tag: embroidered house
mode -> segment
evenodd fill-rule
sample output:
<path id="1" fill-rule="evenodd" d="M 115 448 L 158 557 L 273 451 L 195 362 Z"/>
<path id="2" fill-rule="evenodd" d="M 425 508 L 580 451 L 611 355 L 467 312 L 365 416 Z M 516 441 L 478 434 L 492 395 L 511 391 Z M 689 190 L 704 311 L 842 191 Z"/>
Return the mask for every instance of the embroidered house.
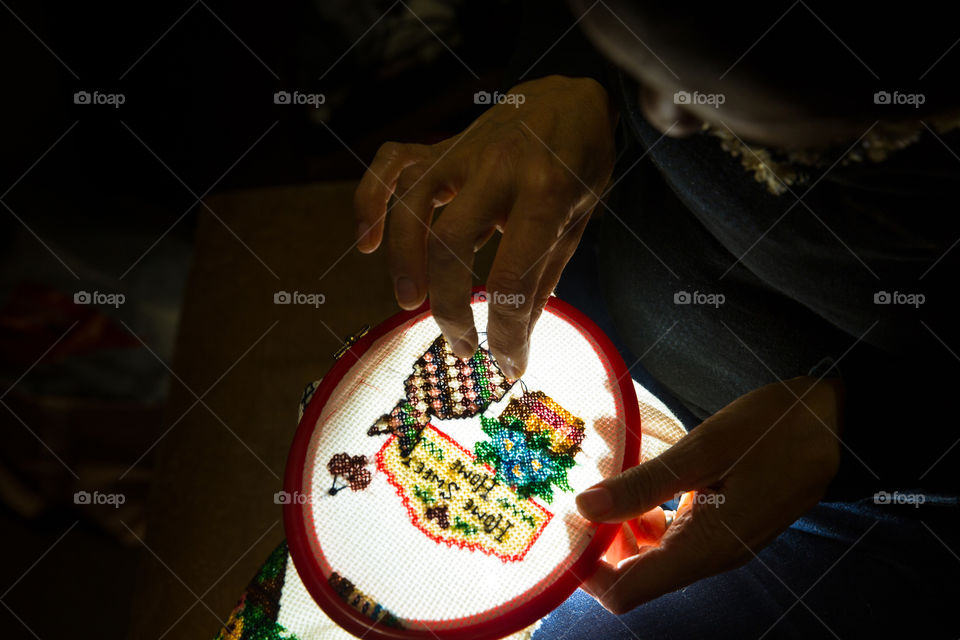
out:
<path id="1" fill-rule="evenodd" d="M 585 424 L 583 420 L 574 416 L 541 391 L 525 392 L 522 397 L 512 399 L 500 416 L 500 420 L 518 424 L 530 437 L 545 436 L 548 442 L 548 448 L 553 454 L 575 456 L 585 435 Z"/>

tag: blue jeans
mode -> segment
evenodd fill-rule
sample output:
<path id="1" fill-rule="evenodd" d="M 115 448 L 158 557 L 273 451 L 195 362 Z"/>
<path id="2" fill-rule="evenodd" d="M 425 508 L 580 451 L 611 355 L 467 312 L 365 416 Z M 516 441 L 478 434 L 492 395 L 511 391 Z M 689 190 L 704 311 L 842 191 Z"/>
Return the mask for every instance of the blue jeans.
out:
<path id="1" fill-rule="evenodd" d="M 895 637 L 960 638 L 960 618 L 953 608 L 960 577 L 960 511 L 954 498 L 938 502 L 931 497 L 926 504 L 911 507 L 876 504 L 872 501 L 821 503 L 805 514 L 746 565 L 653 600 L 621 616 L 613 616 L 582 591 L 578 591 L 545 619 L 533 639 L 624 638 L 890 638 Z M 693 415 L 659 386 L 617 339 L 599 292 L 595 255 L 597 250 L 593 232 L 589 229 L 557 288 L 557 295 L 587 313 L 616 343 L 634 378 L 664 400 L 689 429 L 697 424 Z"/>

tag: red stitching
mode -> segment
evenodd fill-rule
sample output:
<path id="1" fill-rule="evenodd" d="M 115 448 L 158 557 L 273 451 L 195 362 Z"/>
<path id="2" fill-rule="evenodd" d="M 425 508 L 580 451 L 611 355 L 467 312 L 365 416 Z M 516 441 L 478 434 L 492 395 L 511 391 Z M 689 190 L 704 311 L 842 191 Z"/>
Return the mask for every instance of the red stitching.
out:
<path id="1" fill-rule="evenodd" d="M 553 518 L 553 514 L 541 505 L 532 500 L 528 500 L 531 504 L 545 514 L 546 518 L 540 528 L 520 553 L 509 556 L 499 553 L 476 542 L 470 543 L 453 539 L 447 539 L 439 537 L 428 530 L 411 504 L 410 498 L 406 490 L 387 469 L 383 458 L 384 454 L 395 439 L 396 435 L 391 435 L 376 455 L 377 466 L 379 470 L 383 472 L 400 497 L 411 521 L 417 528 L 435 542 L 474 551 L 478 550 L 486 554 L 500 558 L 504 563 L 522 560 Z M 473 454 L 443 432 L 428 423 L 427 427 L 433 427 L 434 432 L 456 447 L 471 460 L 475 459 Z"/>

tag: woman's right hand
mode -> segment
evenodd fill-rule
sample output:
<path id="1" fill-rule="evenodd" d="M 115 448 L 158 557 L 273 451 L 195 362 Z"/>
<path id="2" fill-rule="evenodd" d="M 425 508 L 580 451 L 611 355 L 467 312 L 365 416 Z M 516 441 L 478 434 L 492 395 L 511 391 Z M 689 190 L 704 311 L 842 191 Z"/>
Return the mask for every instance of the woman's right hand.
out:
<path id="1" fill-rule="evenodd" d="M 368 254 L 381 246 L 390 197 L 397 198 L 390 208 L 388 248 L 390 268 L 398 303 L 405 309 L 416 308 L 429 293 L 433 315 L 458 356 L 469 357 L 477 350 L 478 338 L 470 308 L 473 255 L 498 229 L 503 235 L 486 285 L 490 301 L 487 334 L 489 347 L 508 378 L 518 378 L 526 367 L 530 333 L 580 239 L 589 216 L 612 173 L 615 156 L 614 131 L 615 119 L 604 88 L 592 79 L 551 76 L 518 85 L 509 92 L 510 100 L 494 105 L 461 134 L 433 145 L 386 143 L 379 150 L 355 193 L 358 248 Z M 434 222 L 434 208 L 448 205 Z"/>

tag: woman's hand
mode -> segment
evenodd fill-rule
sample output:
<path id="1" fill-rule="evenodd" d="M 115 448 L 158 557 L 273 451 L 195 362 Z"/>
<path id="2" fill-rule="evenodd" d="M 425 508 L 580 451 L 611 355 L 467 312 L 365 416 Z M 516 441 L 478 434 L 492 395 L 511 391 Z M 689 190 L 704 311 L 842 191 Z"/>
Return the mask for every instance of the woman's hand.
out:
<path id="1" fill-rule="evenodd" d="M 487 342 L 506 375 L 517 379 L 526 368 L 529 334 L 578 243 L 589 215 L 611 175 L 615 156 L 614 123 L 605 89 L 592 79 L 552 76 L 518 85 L 509 93 L 515 98 L 493 106 L 460 135 L 433 145 L 386 143 L 381 147 L 355 193 L 358 249 L 369 254 L 381 244 L 389 199 L 397 197 L 390 209 L 388 251 L 396 296 L 401 308 L 416 308 L 429 292 L 433 314 L 457 355 L 467 358 L 477 350 L 478 338 L 470 308 L 473 254 L 498 230 L 504 233 L 486 286 L 490 296 Z M 435 207 L 447 205 L 436 221 L 432 220 Z"/>
<path id="2" fill-rule="evenodd" d="M 606 563 L 582 586 L 606 608 L 617 614 L 706 577 L 740 566 L 821 499 L 827 486 L 837 471 L 840 453 L 839 426 L 842 398 L 842 382 L 801 377 L 761 387 L 739 398 L 701 424 L 662 455 L 591 488 L 576 498 L 582 515 L 597 522 L 622 522 L 645 514 L 684 491 L 696 490 L 684 500 L 657 546 L 640 547 L 639 552 L 615 565 Z"/>

